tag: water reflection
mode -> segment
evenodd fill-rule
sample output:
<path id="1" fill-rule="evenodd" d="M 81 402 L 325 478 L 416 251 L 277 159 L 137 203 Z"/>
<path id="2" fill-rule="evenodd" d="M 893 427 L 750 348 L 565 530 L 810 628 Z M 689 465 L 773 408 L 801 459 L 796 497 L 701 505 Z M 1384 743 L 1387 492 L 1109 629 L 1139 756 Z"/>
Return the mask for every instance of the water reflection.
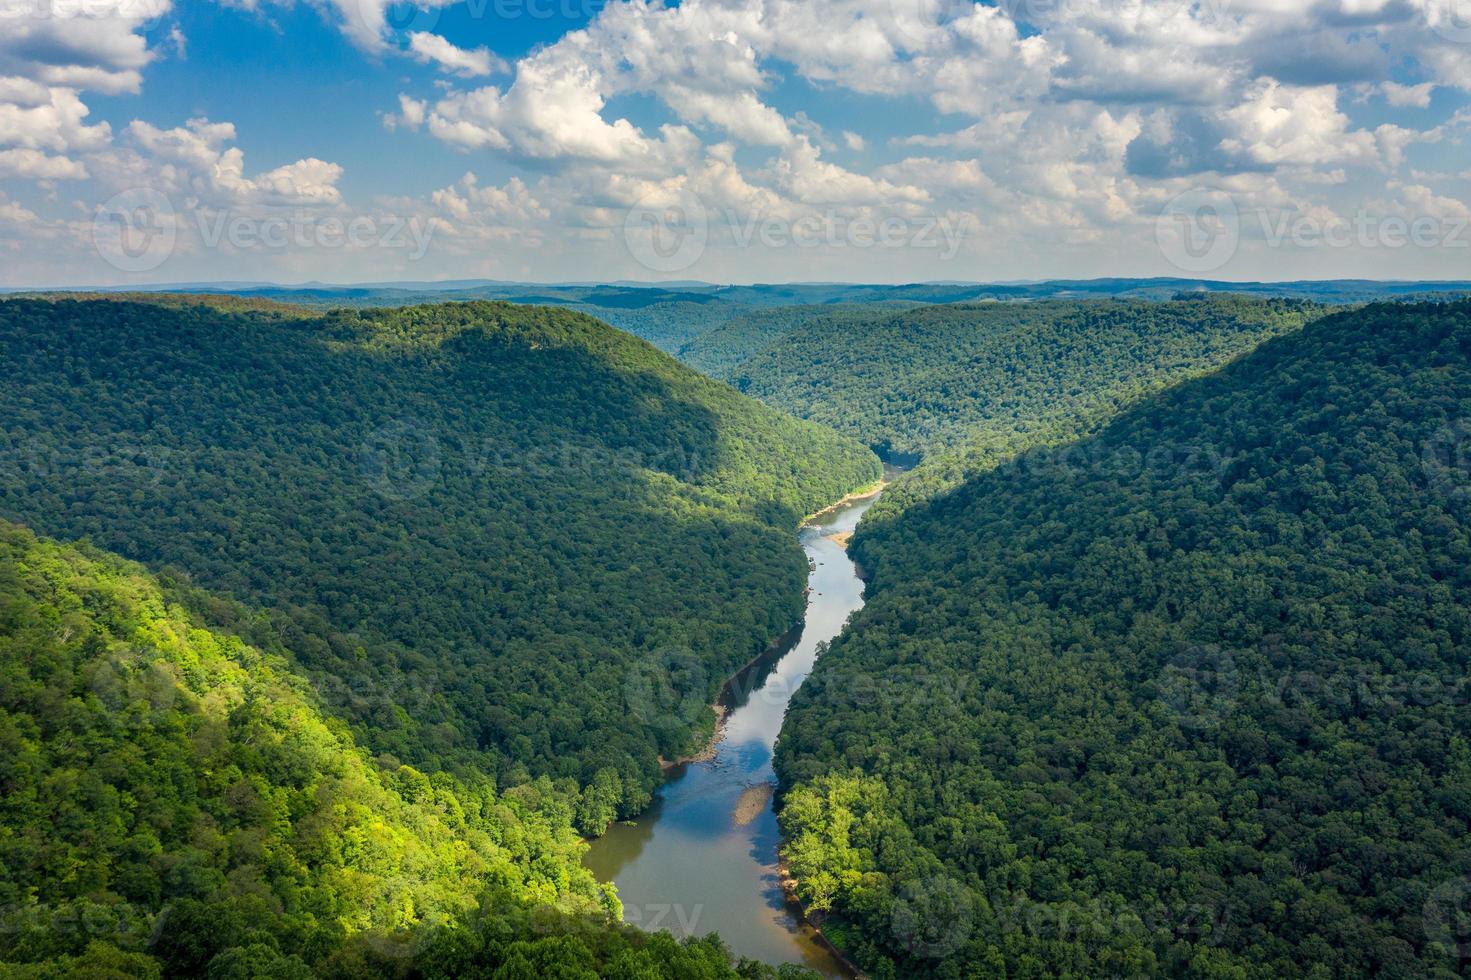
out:
<path id="1" fill-rule="evenodd" d="M 779 828 L 771 803 L 773 749 L 790 697 L 810 673 L 821 644 L 836 636 L 850 615 L 862 606 L 863 585 L 843 547 L 828 536 L 852 531 L 873 499 L 851 505 L 802 530 L 801 541 L 812 564 L 806 617 L 791 647 L 737 680 L 723 739 L 713 759 L 676 769 L 650 808 L 634 825 L 616 825 L 592 846 L 584 862 L 601 879 L 616 882 L 628 922 L 683 934 L 718 932 L 736 954 L 775 964 L 796 961 L 834 979 L 848 975 L 836 958 L 818 942 L 785 901 L 778 874 Z"/>

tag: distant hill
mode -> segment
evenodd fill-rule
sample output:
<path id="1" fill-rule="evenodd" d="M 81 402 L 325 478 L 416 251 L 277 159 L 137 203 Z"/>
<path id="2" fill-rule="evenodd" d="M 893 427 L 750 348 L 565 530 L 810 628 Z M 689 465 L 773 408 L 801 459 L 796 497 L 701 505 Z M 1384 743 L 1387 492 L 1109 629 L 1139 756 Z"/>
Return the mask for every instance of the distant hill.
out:
<path id="1" fill-rule="evenodd" d="M 10 300 L 0 307 L 0 515 L 62 540 L 82 539 L 261 610 L 259 618 L 230 624 L 247 636 L 276 638 L 372 751 L 417 767 L 483 776 L 504 789 L 549 776 L 580 829 L 593 833 L 645 806 L 660 778 L 659 755 L 673 759 L 701 742 L 714 726 L 709 705 L 722 681 L 800 619 L 806 567 L 793 531 L 801 517 L 879 476 L 879 461 L 857 443 L 780 414 L 697 374 L 635 338 L 568 310 L 485 303 L 309 314 L 289 307 L 163 298 L 157 303 Z"/>
<path id="2" fill-rule="evenodd" d="M 797 694 L 778 747 L 787 859 L 808 905 L 828 914 L 823 930 L 875 976 L 1073 975 L 1250 977 L 1455 976 L 1465 969 L 1467 876 L 1471 871 L 1471 718 L 1466 709 L 1471 640 L 1471 303 L 1375 306 L 1322 318 L 1220 369 L 1127 408 L 1097 434 L 1065 447 L 1035 449 L 859 532 L 852 550 L 871 577 L 868 602 Z"/>
<path id="3" fill-rule="evenodd" d="M 1192 374 L 1207 371 L 1277 335 L 1294 330 L 1324 310 L 1302 301 L 1247 299 L 1224 296 L 1164 302 L 1106 300 L 963 304 L 925 307 L 902 312 L 808 318 L 727 373 L 735 386 L 767 403 L 850 434 L 888 457 L 904 461 L 962 453 L 965 460 L 945 459 L 946 474 L 962 463 L 980 465 L 977 455 L 1003 456 L 1038 440 L 1076 436 L 1090 422 L 1103 420 L 1131 401 Z"/>
<path id="4" fill-rule="evenodd" d="M 697 343 L 706 334 L 757 311 L 828 305 L 912 306 L 990 301 L 1023 302 L 1050 299 L 1123 298 L 1162 301 L 1183 293 L 1227 293 L 1252 296 L 1309 299 L 1326 304 L 1362 303 L 1388 299 L 1409 300 L 1431 296 L 1471 295 L 1471 281 L 1392 282 L 1367 280 L 1300 281 L 1273 283 L 1160 278 L 1112 279 L 993 283 L 940 282 L 890 285 L 833 283 L 722 285 L 694 282 L 541 284 L 494 281 L 404 282 L 351 285 L 307 284 L 292 286 L 266 284 L 212 283 L 159 287 L 170 292 L 233 293 L 322 308 L 415 305 L 448 301 L 499 300 L 527 304 L 563 306 L 593 315 L 683 358 L 687 347 L 692 365 L 708 364 L 711 349 L 721 349 L 714 366 L 723 373 L 737 362 L 730 360 L 738 351 L 749 357 L 772 338 L 779 314 L 756 320 L 743 345 L 732 343 L 744 330 L 708 344 Z M 806 315 L 794 310 L 793 327 Z"/>
<path id="5" fill-rule="evenodd" d="M 899 302 L 832 304 L 753 308 L 701 333 L 674 352 L 685 363 L 713 377 L 735 383 L 740 379 L 742 366 L 769 347 L 780 344 L 789 335 L 809 336 L 821 322 L 821 330 L 836 343 L 840 340 L 844 327 L 860 328 L 904 310 L 917 309 L 916 304 Z"/>

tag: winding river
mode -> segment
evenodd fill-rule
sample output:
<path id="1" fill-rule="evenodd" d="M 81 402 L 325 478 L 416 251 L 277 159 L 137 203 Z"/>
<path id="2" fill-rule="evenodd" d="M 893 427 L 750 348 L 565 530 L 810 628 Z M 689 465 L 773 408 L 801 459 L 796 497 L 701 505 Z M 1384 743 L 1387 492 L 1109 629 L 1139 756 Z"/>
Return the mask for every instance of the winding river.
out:
<path id="1" fill-rule="evenodd" d="M 651 930 L 666 929 L 678 936 L 718 933 L 735 954 L 772 964 L 799 963 L 835 979 L 850 975 L 783 897 L 778 870 L 779 831 L 771 800 L 776 779 L 772 765 L 773 748 L 791 696 L 811 672 L 820 645 L 838 635 L 849 616 L 863 605 L 863 584 L 845 550 L 833 536 L 851 533 L 876 496 L 842 506 L 801 529 L 801 541 L 811 564 L 807 610 L 799 638 L 768 672 L 735 684 L 734 703 L 713 759 L 681 766 L 659 792 L 652 807 L 633 824 L 617 824 L 592 845 L 583 862 L 602 880 L 615 882 L 629 922 Z"/>

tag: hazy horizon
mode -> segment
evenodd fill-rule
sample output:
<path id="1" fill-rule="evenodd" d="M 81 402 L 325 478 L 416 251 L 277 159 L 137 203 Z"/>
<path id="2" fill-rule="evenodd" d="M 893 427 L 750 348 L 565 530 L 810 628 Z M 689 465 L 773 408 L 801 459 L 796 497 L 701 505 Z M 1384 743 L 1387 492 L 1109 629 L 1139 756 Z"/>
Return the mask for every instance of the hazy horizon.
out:
<path id="1" fill-rule="evenodd" d="M 26 288 L 208 281 L 373 282 L 449 278 L 551 283 L 675 279 L 726 283 L 1000 281 L 1174 276 L 1250 282 L 1350 278 L 1451 279 L 1466 274 L 1471 250 L 1471 178 L 1465 144 L 1471 121 L 1471 19 L 1456 0 L 1293 2 L 854 0 L 694 0 L 676 5 L 625 0 L 229 0 L 184 4 L 166 0 L 0 0 L 0 248 L 6 256 L 0 284 Z"/>

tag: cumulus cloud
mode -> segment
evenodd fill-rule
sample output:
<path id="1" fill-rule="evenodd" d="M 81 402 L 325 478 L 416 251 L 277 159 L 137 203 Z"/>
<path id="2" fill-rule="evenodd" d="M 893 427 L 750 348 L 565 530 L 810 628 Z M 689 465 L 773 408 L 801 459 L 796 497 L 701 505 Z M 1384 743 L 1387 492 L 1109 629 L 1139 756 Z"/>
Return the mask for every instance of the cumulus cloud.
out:
<path id="1" fill-rule="evenodd" d="M 1309 166 L 1343 163 L 1369 163 L 1377 159 L 1373 135 L 1365 130 L 1351 131 L 1348 117 L 1338 109 L 1336 86 L 1297 87 L 1284 85 L 1268 79 L 1254 86 L 1240 103 L 1225 112 L 1221 117 L 1228 133 L 1221 145 L 1228 152 L 1237 153 L 1254 162 L 1268 166 L 1285 164 Z"/>
<path id="2" fill-rule="evenodd" d="M 90 175 L 85 158 L 108 147 L 113 133 L 106 122 L 88 123 L 90 111 L 81 94 L 86 89 L 109 94 L 138 92 L 142 70 L 152 59 L 143 31 L 170 13 L 169 0 L 97 0 L 85 4 L 39 3 L 35 0 L 0 0 L 0 159 L 0 177 L 41 181 L 82 180 Z"/>
<path id="3" fill-rule="evenodd" d="M 88 126 L 85 121 L 90 110 L 71 89 L 38 86 L 34 88 L 23 87 L 21 79 L 0 80 L 0 87 L 8 81 L 16 100 L 0 102 L 0 146 L 49 151 L 57 153 L 84 152 L 105 146 L 111 137 L 111 128 L 106 122 Z"/>
<path id="4" fill-rule="evenodd" d="M 1019 239 L 1073 246 L 1146 229 L 1168 198 L 1200 183 L 1229 190 L 1251 206 L 1333 209 L 1406 165 L 1416 148 L 1442 141 L 1450 123 L 1422 131 L 1401 123 L 1364 125 L 1344 96 L 1377 93 L 1392 107 L 1426 109 L 1437 86 L 1467 86 L 1471 63 L 1431 0 L 1328 0 L 1313 4 L 1260 0 L 1215 4 L 1168 0 L 1113 4 L 1068 0 L 1044 4 L 979 4 L 949 0 L 689 0 L 677 5 L 631 0 L 608 5 L 587 25 L 521 59 L 508 86 L 455 89 L 401 105 L 393 123 L 427 131 L 457 148 L 496 156 L 542 174 L 537 197 L 578 235 L 616 227 L 618 213 L 608 205 L 632 195 L 696 193 L 729 206 L 786 215 L 817 207 L 894 214 L 959 212 Z M 869 137 L 851 128 L 831 143 L 811 118 L 783 112 L 777 84 L 791 78 L 857 99 L 922 101 L 963 124 L 946 132 L 911 132 L 888 141 L 923 153 L 863 171 L 838 166 L 824 156 L 837 146 L 863 151 Z M 663 105 L 668 120 L 654 129 L 610 108 L 631 95 Z M 1402 84 L 1388 75 L 1417 66 L 1422 81 Z"/>
<path id="5" fill-rule="evenodd" d="M 1380 87 L 1380 91 L 1389 105 L 1400 107 L 1428 108 L 1435 83 L 1429 82 L 1417 85 L 1404 85 L 1387 80 Z"/>
<path id="6" fill-rule="evenodd" d="M 1152 236 L 1153 219 L 1173 197 L 1199 187 L 1228 191 L 1242 206 L 1327 216 L 1375 202 L 1443 211 L 1468 189 L 1451 176 L 1471 115 L 1464 107 L 1471 85 L 1471 40 L 1445 0 L 1161 0 L 976 3 L 962 0 L 616 0 L 602 6 L 589 22 L 509 63 L 452 31 L 451 0 L 307 0 L 365 55 L 365 71 L 396 57 L 434 68 L 401 85 L 396 104 L 376 107 L 385 130 L 426 133 L 474 170 L 447 188 L 396 203 L 432 222 L 448 248 L 465 258 L 519 238 L 546 253 L 615 241 L 630 207 L 696 197 L 719 214 L 791 221 L 818 212 L 844 219 L 952 217 L 988 232 L 966 255 L 1015 263 L 1115 260 Z M 205 207 L 342 209 L 341 166 L 314 158 L 253 172 L 229 123 L 152 119 L 113 129 L 88 113 L 86 92 L 136 92 L 151 61 L 182 49 L 165 18 L 138 18 L 134 0 L 94 0 L 86 9 L 101 12 L 77 26 L 27 22 L 0 38 L 0 176 L 55 185 L 161 186 Z M 300 0 L 218 0 L 250 10 Z M 1433 181 L 1405 176 L 1416 171 L 1448 175 Z M 1 10 L 35 0 L 0 0 Z M 774 275 L 799 274 L 777 261 Z M 856 112 L 827 113 L 839 101 Z"/>
<path id="7" fill-rule="evenodd" d="M 0 179 L 5 177 L 47 181 L 64 180 L 81 180 L 89 176 L 87 169 L 82 163 L 63 156 L 48 155 L 34 149 L 0 149 Z"/>
<path id="8" fill-rule="evenodd" d="M 149 157 L 166 165 L 159 175 L 177 189 L 200 195 L 209 203 L 226 206 L 240 204 L 297 205 L 330 205 L 342 202 L 336 184 L 342 174 L 341 166 L 310 157 L 251 177 L 246 177 L 243 150 L 230 144 L 236 137 L 234 125 L 195 118 L 184 126 L 165 130 L 138 120 L 129 125 L 128 134 Z"/>
<path id="9" fill-rule="evenodd" d="M 36 214 L 18 203 L 10 200 L 4 193 L 0 191 L 0 227 L 9 226 L 13 228 L 20 226 L 29 226 L 37 223 L 39 219 Z"/>
<path id="10" fill-rule="evenodd" d="M 507 63 L 484 47 L 469 50 L 459 48 L 440 36 L 426 32 L 414 32 L 409 35 L 410 50 L 421 63 L 435 63 L 445 70 L 463 77 L 484 76 L 507 69 Z"/>
<path id="11" fill-rule="evenodd" d="M 771 165 L 770 171 L 774 185 L 796 200 L 807 204 L 882 205 L 924 204 L 930 200 L 929 192 L 920 187 L 861 174 L 822 160 L 816 147 L 804 137 Z"/>
<path id="12" fill-rule="evenodd" d="M 647 136 L 625 118 L 608 121 L 601 115 L 606 103 L 601 73 L 592 66 L 554 57 L 535 57 L 519 64 L 515 82 L 504 92 L 494 86 L 451 94 L 435 103 L 428 117 L 428 130 L 441 139 L 466 148 L 499 150 L 519 158 L 542 161 L 584 161 L 628 169 L 665 168 L 687 158 L 697 141 L 684 127 L 665 126 L 660 140 Z"/>
<path id="13" fill-rule="evenodd" d="M 141 71 L 152 59 L 143 30 L 166 16 L 171 10 L 170 0 L 97 0 L 85 3 L 42 3 L 37 0 L 0 0 L 0 75 L 20 76 L 45 85 L 116 93 L 137 92 L 141 83 Z"/>
<path id="14" fill-rule="evenodd" d="M 405 94 L 399 94 L 399 113 L 388 112 L 383 114 L 382 119 L 385 128 L 391 132 L 398 129 L 417 130 L 423 126 L 427 114 L 428 104 L 425 100 L 417 100 Z"/>

